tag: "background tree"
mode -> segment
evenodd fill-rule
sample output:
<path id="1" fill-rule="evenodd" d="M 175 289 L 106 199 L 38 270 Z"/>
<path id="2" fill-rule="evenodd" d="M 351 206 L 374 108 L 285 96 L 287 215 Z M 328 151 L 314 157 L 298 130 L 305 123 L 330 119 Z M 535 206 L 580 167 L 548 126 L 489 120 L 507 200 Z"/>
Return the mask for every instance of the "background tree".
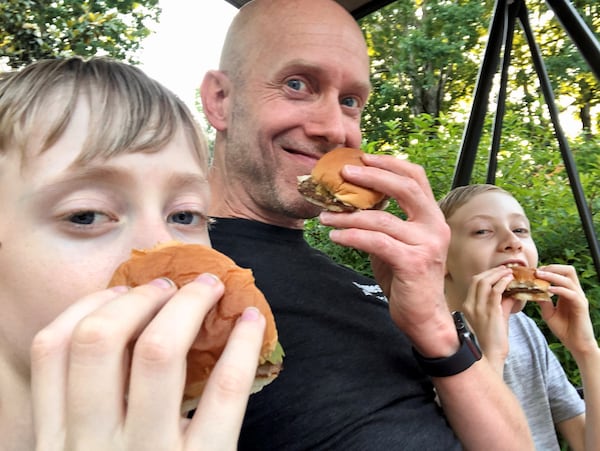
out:
<path id="1" fill-rule="evenodd" d="M 160 12 L 157 0 L 59 0 L 48 2 L 37 0 L 1 0 L 0 5 L 0 60 L 12 68 L 18 68 L 38 59 L 50 57 L 77 55 L 83 56 L 108 55 L 118 59 L 135 62 L 134 54 L 141 42 L 150 32 L 149 26 L 158 20 Z"/>
<path id="2" fill-rule="evenodd" d="M 482 2 L 469 0 L 398 0 L 360 21 L 371 51 L 373 92 L 364 116 L 364 128 L 373 140 L 383 139 L 387 128 L 386 122 L 393 121 L 408 134 L 409 118 L 424 113 L 434 117 L 451 109 L 457 101 L 469 94 L 478 70 L 478 62 L 469 56 L 478 53 L 485 30 L 484 26 L 491 10 L 491 0 Z"/>
<path id="3" fill-rule="evenodd" d="M 543 0 L 528 0 L 526 4 L 530 22 L 556 96 L 563 100 L 564 108 L 569 107 L 574 118 L 579 118 L 584 137 L 590 137 L 597 129 L 594 109 L 600 102 L 600 86 L 578 49 Z M 539 116 L 544 100 L 539 89 L 538 78 L 531 64 L 531 53 L 523 33 L 517 27 L 513 46 L 511 76 L 514 81 L 514 92 L 519 92 L 525 101 L 521 106 L 524 114 L 528 115 L 532 113 Z M 600 30 L 600 5 L 588 0 L 578 0 L 573 3 L 583 19 L 592 30 Z"/>
<path id="4" fill-rule="evenodd" d="M 597 133 L 597 117 L 594 117 L 594 107 L 600 104 L 600 85 L 591 72 L 587 64 L 574 44 L 564 31 L 557 20 L 553 16 L 551 20 L 540 20 L 541 24 L 538 34 L 544 53 L 545 62 L 557 96 L 567 96 L 571 98 L 575 111 L 574 115 L 580 120 L 584 138 L 589 138 L 593 133 Z M 572 3 L 592 30 L 600 30 L 600 4 L 586 0 L 577 0 Z M 544 19 L 544 14 L 539 12 L 545 10 L 545 4 L 539 0 L 535 0 L 531 6 L 540 18 Z M 600 33 L 596 33 L 596 37 L 600 37 Z"/>

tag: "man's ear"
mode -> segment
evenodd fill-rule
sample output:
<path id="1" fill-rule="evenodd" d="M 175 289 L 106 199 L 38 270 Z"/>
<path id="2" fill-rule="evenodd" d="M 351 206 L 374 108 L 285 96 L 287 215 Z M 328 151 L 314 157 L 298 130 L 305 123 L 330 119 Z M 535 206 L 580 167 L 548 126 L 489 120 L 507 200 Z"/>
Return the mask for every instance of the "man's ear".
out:
<path id="1" fill-rule="evenodd" d="M 200 94 L 204 113 L 207 119 L 214 128 L 218 131 L 222 131 L 227 128 L 230 100 L 229 95 L 231 91 L 231 82 L 224 72 L 216 70 L 211 70 L 206 73 L 200 87 Z"/>

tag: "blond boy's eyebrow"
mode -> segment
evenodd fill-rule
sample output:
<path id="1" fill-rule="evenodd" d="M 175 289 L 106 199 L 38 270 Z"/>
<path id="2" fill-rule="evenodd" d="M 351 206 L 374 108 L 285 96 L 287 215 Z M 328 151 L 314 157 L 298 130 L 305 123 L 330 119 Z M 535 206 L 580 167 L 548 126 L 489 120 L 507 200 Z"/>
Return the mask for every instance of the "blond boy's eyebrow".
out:
<path id="1" fill-rule="evenodd" d="M 478 219 L 493 219 L 494 217 L 493 215 L 480 214 L 476 215 L 475 215 L 468 218 L 467 221 L 470 221 Z M 517 218 L 524 219 L 528 221 L 528 219 L 526 215 L 519 213 L 516 213 L 508 215 L 512 218 Z"/>
<path id="2" fill-rule="evenodd" d="M 43 187 L 45 192 L 49 193 L 60 190 L 70 185 L 75 185 L 80 183 L 101 182 L 110 184 L 121 182 L 128 179 L 129 170 L 125 169 L 98 165 L 99 166 L 82 167 L 78 168 L 67 174 L 49 183 Z M 204 190 L 208 185 L 208 180 L 204 174 L 196 174 L 195 173 L 175 173 L 168 179 L 168 187 L 196 190 Z M 152 181 L 147 182 L 152 184 Z"/>
<path id="3" fill-rule="evenodd" d="M 98 166 L 86 167 L 73 168 L 68 172 L 48 181 L 42 186 L 35 188 L 35 192 L 32 193 L 33 197 L 45 196 L 62 190 L 74 185 L 92 183 L 96 182 L 111 183 L 123 178 L 125 171 L 120 169 Z"/>
<path id="4" fill-rule="evenodd" d="M 205 175 L 200 174 L 186 173 L 174 173 L 170 178 L 168 182 L 169 186 L 183 188 L 204 188 L 208 186 L 208 181 Z"/>

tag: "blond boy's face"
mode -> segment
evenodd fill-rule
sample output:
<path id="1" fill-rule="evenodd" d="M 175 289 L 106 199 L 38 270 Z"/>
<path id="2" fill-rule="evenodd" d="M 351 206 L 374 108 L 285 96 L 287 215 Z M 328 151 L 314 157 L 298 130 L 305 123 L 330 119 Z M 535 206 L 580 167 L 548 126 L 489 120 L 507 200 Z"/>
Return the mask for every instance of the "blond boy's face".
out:
<path id="1" fill-rule="evenodd" d="M 116 266 L 130 255 L 131 248 L 148 248 L 159 242 L 171 240 L 209 244 L 206 214 L 210 197 L 204 171 L 194 155 L 193 147 L 181 133 L 158 153 L 141 153 L 120 155 L 104 162 L 99 161 L 77 166 L 72 164 L 80 152 L 87 129 L 87 106 L 79 103 L 74 119 L 60 139 L 43 154 L 29 159 L 21 171 L 21 159 L 13 151 L 0 161 L 0 297 L 0 359 L 9 358 L 24 371 L 28 369 L 29 347 L 33 335 L 69 305 L 87 294 L 105 288 Z"/>
<path id="2" fill-rule="evenodd" d="M 538 253 L 530 232 L 530 224 L 520 204 L 512 197 L 501 192 L 487 192 L 477 195 L 459 208 L 447 221 L 451 229 L 451 238 L 447 261 L 447 283 L 453 284 L 453 289 L 461 295 L 464 299 L 473 276 L 487 270 L 501 265 L 516 264 L 533 267 L 538 265 Z"/>

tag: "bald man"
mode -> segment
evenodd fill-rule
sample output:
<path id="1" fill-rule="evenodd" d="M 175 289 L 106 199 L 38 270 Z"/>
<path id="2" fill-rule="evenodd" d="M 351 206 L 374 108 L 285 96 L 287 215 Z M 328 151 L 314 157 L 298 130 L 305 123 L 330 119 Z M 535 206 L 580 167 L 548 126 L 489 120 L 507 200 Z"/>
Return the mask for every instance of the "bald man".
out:
<path id="1" fill-rule="evenodd" d="M 324 213 L 304 200 L 295 187 L 297 176 L 309 173 L 319 157 L 337 147 L 360 147 L 361 141 L 360 118 L 370 91 L 369 61 L 365 41 L 355 20 L 338 3 L 328 0 L 255 0 L 240 9 L 227 34 L 218 71 L 208 71 L 200 88 L 204 112 L 216 131 L 214 160 L 209 177 L 213 194 L 210 214 L 216 219 L 211 232 L 212 245 L 254 271 L 258 286 L 265 292 L 276 317 L 282 345 L 286 351 L 285 367 L 277 380 L 250 399 L 239 445 L 240 449 L 278 450 L 323 449 L 363 450 L 392 449 L 491 449 L 524 450 L 533 448 L 527 422 L 514 396 L 488 363 L 457 330 L 444 298 L 444 263 L 450 234 L 422 168 L 390 156 L 365 156 L 365 168 L 347 166 L 342 174 L 349 181 L 376 189 L 396 200 L 409 217 L 405 221 L 381 210 L 338 214 Z M 332 226 L 332 242 L 369 252 L 376 281 L 341 266 L 308 245 L 303 238 L 303 220 L 318 216 L 323 225 Z M 435 401 L 436 390 L 444 411 Z"/>

